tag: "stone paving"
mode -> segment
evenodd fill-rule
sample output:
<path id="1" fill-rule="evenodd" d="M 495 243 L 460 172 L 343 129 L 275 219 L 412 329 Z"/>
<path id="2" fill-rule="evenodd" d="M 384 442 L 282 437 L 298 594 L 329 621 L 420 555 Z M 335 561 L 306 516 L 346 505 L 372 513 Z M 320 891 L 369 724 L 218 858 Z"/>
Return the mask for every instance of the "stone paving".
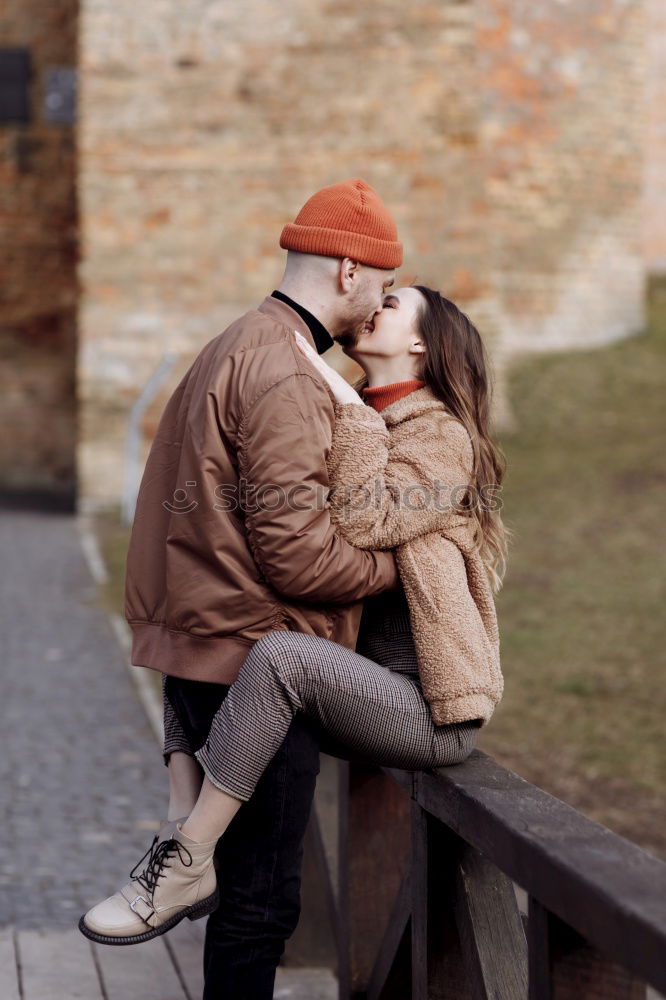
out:
<path id="1" fill-rule="evenodd" d="M 4 820 L 0 848 L 0 927 L 11 925 L 18 929 L 76 926 L 81 912 L 118 888 L 149 845 L 166 807 L 166 773 L 156 741 L 135 693 L 106 613 L 97 605 L 96 588 L 81 550 L 76 520 L 72 515 L 0 511 L 0 718 L 3 750 L 0 756 L 0 809 Z"/>
<path id="2" fill-rule="evenodd" d="M 140 1000 L 194 1000 L 201 995 L 204 920 L 192 925 L 186 920 L 167 936 L 132 949 L 110 949 L 90 944 L 76 929 L 81 912 L 119 887 L 151 842 L 166 809 L 167 781 L 160 749 L 137 697 L 108 617 L 97 603 L 97 588 L 84 557 L 76 519 L 70 515 L 0 511 L 0 518 L 0 720 L 3 742 L 0 757 L 0 809 L 4 822 L 0 846 L 0 997 L 4 1000 L 124 1000 L 130 994 Z M 338 984 L 328 969 L 279 969 L 274 996 L 288 1000 L 335 1000 Z"/>
<path id="3" fill-rule="evenodd" d="M 0 808 L 4 822 L 0 846 L 0 997 L 4 1000 L 125 1000 L 130 978 L 136 1000 L 196 1000 L 202 989 L 202 922 L 194 926 L 185 921 L 169 935 L 134 949 L 106 949 L 92 945 L 75 929 L 82 911 L 120 886 L 150 843 L 166 807 L 166 772 L 156 740 L 136 696 L 117 641 L 105 612 L 97 605 L 97 589 L 83 555 L 76 519 L 67 515 L 0 511 L 0 722 L 3 740 L 0 756 Z M 278 970 L 275 997 L 294 1000 L 334 1000 L 338 984 L 328 969 Z M 647 990 L 647 1000 L 659 1000 L 656 991 Z"/>

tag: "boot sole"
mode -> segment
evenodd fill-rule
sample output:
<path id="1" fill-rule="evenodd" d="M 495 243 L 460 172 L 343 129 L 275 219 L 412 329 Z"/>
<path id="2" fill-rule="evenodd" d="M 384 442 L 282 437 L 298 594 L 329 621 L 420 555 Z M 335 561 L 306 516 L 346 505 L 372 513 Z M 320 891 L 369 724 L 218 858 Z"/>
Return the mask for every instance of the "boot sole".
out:
<path id="1" fill-rule="evenodd" d="M 114 945 L 129 945 L 148 941 L 166 932 L 178 924 L 182 919 L 187 918 L 193 921 L 205 917 L 214 911 L 219 903 L 219 888 L 216 889 L 213 894 L 193 905 L 182 910 L 167 920 L 160 926 L 137 935 L 125 936 L 114 936 L 104 935 L 92 930 L 85 924 L 84 915 L 80 919 L 78 926 L 83 935 L 96 943 Z"/>

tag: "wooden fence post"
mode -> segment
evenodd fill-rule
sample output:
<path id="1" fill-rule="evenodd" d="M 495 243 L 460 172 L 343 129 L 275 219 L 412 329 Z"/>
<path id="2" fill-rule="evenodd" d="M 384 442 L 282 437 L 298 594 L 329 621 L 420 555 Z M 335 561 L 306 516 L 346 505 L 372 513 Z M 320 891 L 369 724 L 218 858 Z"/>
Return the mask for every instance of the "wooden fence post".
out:
<path id="1" fill-rule="evenodd" d="M 528 991 L 527 943 L 513 885 L 505 875 L 474 848 L 463 842 L 456 875 L 455 912 L 469 979 L 475 1000 L 491 1000 L 496 997 L 506 1000 L 526 1000 Z"/>
<path id="2" fill-rule="evenodd" d="M 392 914 L 409 865 L 410 830 L 409 826 L 410 796 L 377 766 L 341 762 L 339 766 L 340 783 L 339 876 L 339 904 L 340 922 L 338 937 L 340 946 L 339 977 L 340 1000 L 364 996 L 372 977 L 377 957 L 382 951 L 382 941 L 390 928 Z"/>
<path id="3" fill-rule="evenodd" d="M 338 926 L 340 1000 L 525 1000 L 645 1000 L 645 980 L 666 993 L 663 956 L 666 933 L 666 865 L 475 751 L 466 762 L 451 768 L 416 772 L 340 763 L 339 894 L 328 891 L 330 907 Z M 526 942 L 511 880 L 530 893 Z M 323 845 L 316 841 L 317 854 L 326 861 Z"/>
<path id="4" fill-rule="evenodd" d="M 460 856 L 462 842 L 442 824 L 430 816 L 415 803 L 412 807 L 412 1000 L 473 1000 L 466 973 L 460 939 L 455 918 L 456 869 Z"/>
<path id="5" fill-rule="evenodd" d="M 530 974 L 529 1000 L 645 1000 L 645 985 L 625 969 L 588 944 L 580 934 L 547 910 L 535 898 L 529 897 L 528 933 Z"/>

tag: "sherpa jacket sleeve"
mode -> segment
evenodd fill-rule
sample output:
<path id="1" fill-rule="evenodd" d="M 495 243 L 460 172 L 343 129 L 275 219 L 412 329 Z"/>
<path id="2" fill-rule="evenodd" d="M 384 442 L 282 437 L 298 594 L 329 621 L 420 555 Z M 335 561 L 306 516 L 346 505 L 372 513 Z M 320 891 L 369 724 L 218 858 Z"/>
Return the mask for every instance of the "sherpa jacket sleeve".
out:
<path id="1" fill-rule="evenodd" d="M 330 400 L 326 389 L 309 374 L 298 373 L 286 376 L 264 392 L 250 406 L 240 424 L 238 438 L 238 471 L 247 483 L 246 533 L 256 562 L 270 585 L 284 596 L 315 602 L 349 603 L 398 586 L 399 578 L 393 553 L 363 552 L 346 541 L 332 523 L 328 497 L 330 490 L 326 460 L 331 445 Z"/>
<path id="2" fill-rule="evenodd" d="M 360 548 L 385 549 L 392 548 L 431 532 L 463 528 L 469 517 L 457 508 L 471 479 L 473 458 L 471 441 L 462 423 L 444 411 L 433 410 L 397 425 L 389 431 L 380 413 L 369 406 L 352 403 L 336 403 L 336 422 L 328 466 L 332 490 L 330 499 L 333 519 L 347 540 Z"/>

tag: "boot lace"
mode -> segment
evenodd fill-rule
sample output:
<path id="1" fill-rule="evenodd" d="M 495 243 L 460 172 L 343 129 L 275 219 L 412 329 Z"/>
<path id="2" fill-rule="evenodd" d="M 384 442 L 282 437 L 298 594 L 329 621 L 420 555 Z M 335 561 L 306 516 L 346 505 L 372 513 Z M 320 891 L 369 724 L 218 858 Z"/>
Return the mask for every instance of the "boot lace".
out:
<path id="1" fill-rule="evenodd" d="M 173 838 L 157 844 L 157 837 L 155 837 L 151 846 L 130 873 L 130 878 L 134 879 L 152 895 L 159 879 L 164 875 L 164 869 L 172 866 L 167 863 L 168 858 L 177 856 L 182 864 L 186 867 L 190 867 L 193 862 L 192 855 L 185 845 Z M 142 863 L 147 856 L 148 860 L 141 874 L 136 874 Z"/>

